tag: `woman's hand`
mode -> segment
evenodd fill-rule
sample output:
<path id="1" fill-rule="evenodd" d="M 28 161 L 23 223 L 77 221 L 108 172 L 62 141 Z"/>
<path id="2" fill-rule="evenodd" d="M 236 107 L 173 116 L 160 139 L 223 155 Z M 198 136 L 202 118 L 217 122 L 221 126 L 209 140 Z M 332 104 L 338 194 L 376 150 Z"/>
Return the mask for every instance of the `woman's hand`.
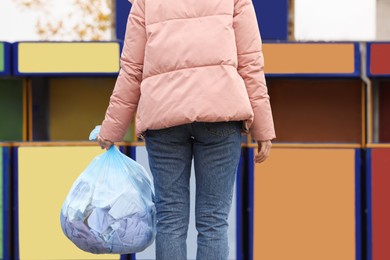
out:
<path id="1" fill-rule="evenodd" d="M 255 163 L 261 163 L 263 162 L 269 157 L 272 144 L 271 140 L 266 140 L 268 141 L 258 141 L 258 152 L 255 156 Z"/>
<path id="2" fill-rule="evenodd" d="M 102 149 L 104 149 L 108 150 L 114 143 L 108 140 L 106 140 L 102 138 L 99 136 L 98 135 L 97 141 L 99 145 Z"/>

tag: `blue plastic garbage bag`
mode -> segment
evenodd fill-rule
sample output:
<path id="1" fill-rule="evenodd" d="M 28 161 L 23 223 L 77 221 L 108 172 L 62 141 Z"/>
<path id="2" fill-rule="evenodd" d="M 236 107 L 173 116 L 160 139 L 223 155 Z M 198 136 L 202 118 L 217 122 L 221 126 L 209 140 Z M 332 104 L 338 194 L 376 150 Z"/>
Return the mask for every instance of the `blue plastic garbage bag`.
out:
<path id="1" fill-rule="evenodd" d="M 85 251 L 97 254 L 109 253 L 116 254 L 124 254 L 140 252 L 153 243 L 156 232 L 155 223 L 154 188 L 151 178 L 142 166 L 119 151 L 116 147 L 112 146 L 108 151 L 96 157 L 81 174 L 74 183 L 62 206 L 60 220 L 62 229 L 65 234 L 76 246 Z"/>

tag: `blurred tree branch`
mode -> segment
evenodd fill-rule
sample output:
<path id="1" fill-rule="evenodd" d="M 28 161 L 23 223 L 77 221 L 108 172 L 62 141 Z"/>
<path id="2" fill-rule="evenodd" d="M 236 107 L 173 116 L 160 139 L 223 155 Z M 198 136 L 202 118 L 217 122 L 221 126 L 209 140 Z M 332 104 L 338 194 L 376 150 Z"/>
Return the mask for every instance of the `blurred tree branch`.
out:
<path id="1" fill-rule="evenodd" d="M 72 2 L 72 7 L 64 17 L 56 17 L 53 8 L 53 0 L 14 0 L 17 5 L 24 11 L 33 11 L 39 14 L 35 25 L 37 34 L 38 34 L 41 40 L 74 40 L 89 41 L 112 40 L 115 27 L 115 18 L 114 14 L 115 6 L 115 0 L 68 0 Z"/>

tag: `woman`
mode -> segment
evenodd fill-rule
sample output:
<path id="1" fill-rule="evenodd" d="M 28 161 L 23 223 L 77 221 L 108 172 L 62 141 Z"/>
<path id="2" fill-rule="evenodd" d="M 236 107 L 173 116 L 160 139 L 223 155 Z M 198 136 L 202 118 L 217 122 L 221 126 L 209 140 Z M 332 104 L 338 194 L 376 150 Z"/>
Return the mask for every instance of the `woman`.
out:
<path id="1" fill-rule="evenodd" d="M 155 181 L 157 218 L 156 260 L 186 260 L 186 241 L 189 218 L 189 182 L 192 158 L 195 166 L 196 188 L 195 222 L 198 233 L 197 259 L 223 260 L 228 258 L 227 222 L 240 155 L 241 132 L 249 131 L 258 144 L 258 153 L 254 159 L 259 164 L 269 157 L 272 140 L 275 136 L 272 115 L 264 76 L 261 40 L 254 10 L 251 0 L 134 0 L 128 21 L 121 60 L 121 68 L 98 140 L 101 147 L 107 149 L 115 142 L 122 140 L 136 111 L 136 124 L 137 134 L 145 138 L 150 166 Z"/>

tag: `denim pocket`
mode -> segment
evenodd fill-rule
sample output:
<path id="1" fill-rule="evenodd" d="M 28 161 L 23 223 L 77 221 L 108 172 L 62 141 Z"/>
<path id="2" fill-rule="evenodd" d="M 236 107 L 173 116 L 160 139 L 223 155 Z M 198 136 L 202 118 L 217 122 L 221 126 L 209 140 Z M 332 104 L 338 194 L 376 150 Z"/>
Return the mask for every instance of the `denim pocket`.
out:
<path id="1" fill-rule="evenodd" d="M 205 127 L 208 132 L 217 136 L 221 137 L 225 137 L 234 133 L 241 132 L 242 122 L 240 121 L 232 121 L 228 122 L 210 122 L 205 123 Z"/>

